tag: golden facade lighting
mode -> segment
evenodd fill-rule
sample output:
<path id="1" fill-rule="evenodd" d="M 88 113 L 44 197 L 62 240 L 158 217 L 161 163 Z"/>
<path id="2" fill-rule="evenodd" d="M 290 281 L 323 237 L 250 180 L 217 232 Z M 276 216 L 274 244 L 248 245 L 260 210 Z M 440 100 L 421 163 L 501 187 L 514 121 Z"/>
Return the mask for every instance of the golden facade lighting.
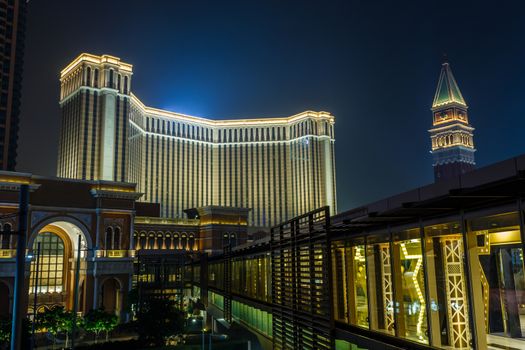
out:
<path id="1" fill-rule="evenodd" d="M 61 89 L 60 102 L 63 118 L 59 149 L 57 173 L 59 177 L 137 183 L 137 191 L 145 194 L 141 200 L 161 203 L 161 217 L 175 219 L 184 217 L 184 209 L 211 206 L 252 208 L 247 224 L 251 226 L 272 226 L 319 207 L 329 205 L 333 214 L 337 212 L 334 147 L 335 139 L 334 128 L 335 118 L 328 112 L 305 111 L 288 117 L 221 120 L 215 120 L 163 110 L 146 106 L 131 91 L 132 65 L 123 62 L 117 57 L 106 55 L 99 56 L 85 53 L 73 60 L 60 74 Z"/>

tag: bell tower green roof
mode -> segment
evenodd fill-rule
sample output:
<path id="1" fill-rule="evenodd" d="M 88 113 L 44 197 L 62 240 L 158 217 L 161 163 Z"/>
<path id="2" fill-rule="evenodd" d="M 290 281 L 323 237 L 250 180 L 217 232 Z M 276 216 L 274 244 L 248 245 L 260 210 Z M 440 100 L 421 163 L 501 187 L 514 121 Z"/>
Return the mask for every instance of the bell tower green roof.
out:
<path id="1" fill-rule="evenodd" d="M 466 103 L 461 93 L 454 77 L 451 70 L 448 62 L 443 62 L 442 67 L 435 95 L 432 106 L 434 108 L 446 105 L 452 103 L 456 103 L 467 107 Z"/>

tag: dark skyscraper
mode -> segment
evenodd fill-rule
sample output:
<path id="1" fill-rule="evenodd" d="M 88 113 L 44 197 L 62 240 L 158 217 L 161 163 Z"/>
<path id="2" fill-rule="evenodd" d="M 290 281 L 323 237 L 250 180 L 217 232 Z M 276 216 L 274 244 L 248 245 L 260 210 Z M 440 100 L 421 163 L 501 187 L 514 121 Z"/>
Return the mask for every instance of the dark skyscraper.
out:
<path id="1" fill-rule="evenodd" d="M 434 175 L 436 181 L 453 177 L 463 174 L 475 168 L 473 132 L 474 128 L 469 124 L 467 112 L 468 107 L 463 97 L 455 80 L 448 62 L 444 62 L 441 71 L 433 103 L 431 109 L 433 113 L 433 128 L 429 130 L 431 135 Z"/>
<path id="2" fill-rule="evenodd" d="M 24 44 L 26 20 L 26 9 L 27 5 L 25 0 L 0 0 L 0 39 L 1 43 L 0 64 L 0 81 L 1 85 L 0 108 L 0 170 L 14 170 L 16 163 L 20 107 Z"/>

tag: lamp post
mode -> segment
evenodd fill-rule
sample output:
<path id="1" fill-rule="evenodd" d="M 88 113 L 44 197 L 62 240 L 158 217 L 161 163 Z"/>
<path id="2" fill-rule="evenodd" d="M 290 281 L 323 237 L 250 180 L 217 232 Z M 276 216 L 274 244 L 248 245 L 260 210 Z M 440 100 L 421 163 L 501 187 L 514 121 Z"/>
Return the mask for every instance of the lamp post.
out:
<path id="1" fill-rule="evenodd" d="M 75 340 L 76 322 L 78 306 L 79 281 L 80 269 L 81 237 L 80 233 L 78 236 L 77 258 L 76 262 L 75 275 L 74 296 L 73 319 L 71 339 L 71 348 L 74 350 L 75 344 Z"/>
<path id="2" fill-rule="evenodd" d="M 27 224 L 29 201 L 29 185 L 23 183 L 20 187 L 19 208 L 19 218 L 17 244 L 16 259 L 16 268 L 15 283 L 12 315 L 11 344 L 10 343 L 11 350 L 19 350 L 21 346 L 22 320 L 24 313 L 22 306 L 23 302 L 25 271 L 25 254 L 26 246 Z"/>
<path id="3" fill-rule="evenodd" d="M 40 260 L 41 246 L 41 242 L 37 242 L 37 247 L 36 264 L 35 271 L 34 294 L 33 312 L 32 333 L 32 348 L 34 349 L 36 346 L 35 332 L 35 328 L 37 313 L 37 298 L 38 292 L 39 272 Z"/>
<path id="4" fill-rule="evenodd" d="M 205 350 L 205 337 L 204 332 L 203 319 L 201 322 L 202 339 L 202 350 Z"/>
<path id="5" fill-rule="evenodd" d="M 209 335 L 209 350 L 213 349 L 212 348 L 212 337 L 214 325 L 214 322 L 213 315 L 211 315 L 211 329 Z"/>

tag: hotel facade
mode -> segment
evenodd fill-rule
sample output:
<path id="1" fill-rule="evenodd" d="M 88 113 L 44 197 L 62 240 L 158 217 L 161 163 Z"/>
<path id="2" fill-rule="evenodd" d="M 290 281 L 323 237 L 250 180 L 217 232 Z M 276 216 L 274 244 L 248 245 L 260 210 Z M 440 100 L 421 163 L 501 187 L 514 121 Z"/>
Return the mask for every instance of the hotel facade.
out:
<path id="1" fill-rule="evenodd" d="M 113 56 L 81 54 L 63 70 L 60 77 L 61 86 L 60 103 L 62 114 L 57 176 L 85 180 L 125 181 L 136 183 L 138 191 L 144 193 L 142 201 L 161 203 L 161 216 L 169 218 L 182 217 L 185 209 L 209 206 L 251 208 L 248 219 L 249 226 L 269 227 L 321 206 L 330 206 L 332 213 L 336 212 L 335 162 L 334 153 L 334 117 L 328 113 L 307 111 L 288 117 L 280 118 L 213 120 L 147 107 L 131 92 L 132 66 Z"/>

